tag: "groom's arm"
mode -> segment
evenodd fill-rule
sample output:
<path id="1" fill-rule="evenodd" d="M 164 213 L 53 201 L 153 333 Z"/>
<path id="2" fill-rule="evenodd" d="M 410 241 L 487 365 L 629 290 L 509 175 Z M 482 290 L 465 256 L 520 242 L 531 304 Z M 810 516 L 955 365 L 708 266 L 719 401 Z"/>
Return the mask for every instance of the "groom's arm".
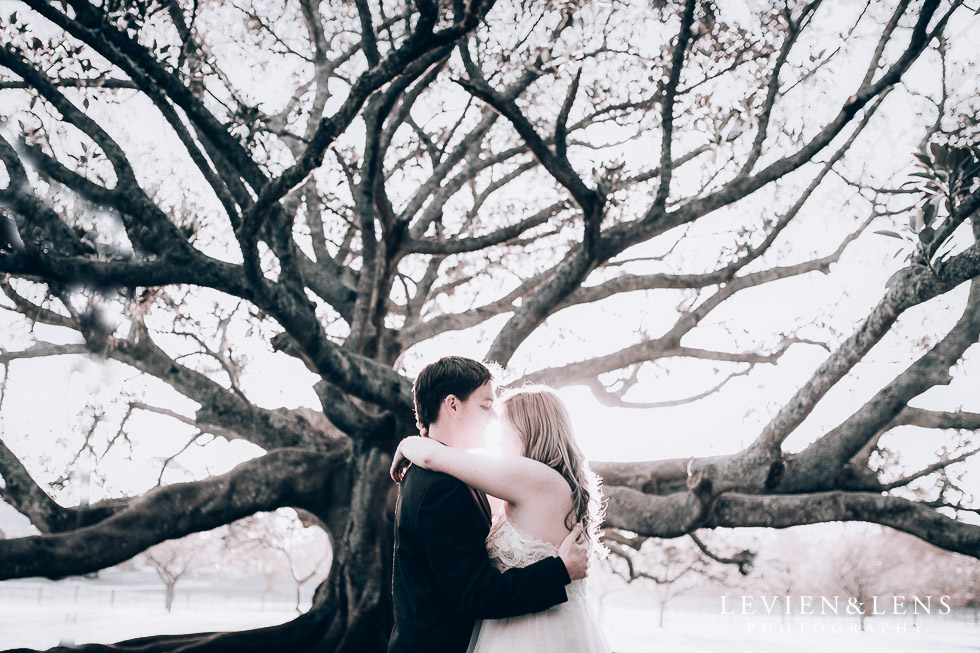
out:
<path id="1" fill-rule="evenodd" d="M 463 613 L 479 618 L 502 618 L 540 611 L 567 600 L 565 586 L 570 579 L 562 559 L 551 557 L 521 569 L 514 569 L 501 573 L 491 565 L 484 542 L 485 523 L 468 487 L 459 481 L 442 475 L 429 486 L 419 503 L 416 524 L 418 535 L 425 549 L 429 565 L 438 581 Z"/>

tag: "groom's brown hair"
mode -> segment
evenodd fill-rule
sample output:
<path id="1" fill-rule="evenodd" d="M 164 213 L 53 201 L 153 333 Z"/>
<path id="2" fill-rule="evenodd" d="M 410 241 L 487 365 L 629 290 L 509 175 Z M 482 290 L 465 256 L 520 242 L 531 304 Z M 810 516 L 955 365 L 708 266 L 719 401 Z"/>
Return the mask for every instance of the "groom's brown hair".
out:
<path id="1" fill-rule="evenodd" d="M 457 356 L 447 356 L 427 365 L 416 378 L 413 389 L 416 418 L 421 427 L 426 429 L 437 419 L 441 402 L 450 394 L 464 401 L 479 387 L 493 379 L 493 374 L 487 366 L 475 360 Z"/>

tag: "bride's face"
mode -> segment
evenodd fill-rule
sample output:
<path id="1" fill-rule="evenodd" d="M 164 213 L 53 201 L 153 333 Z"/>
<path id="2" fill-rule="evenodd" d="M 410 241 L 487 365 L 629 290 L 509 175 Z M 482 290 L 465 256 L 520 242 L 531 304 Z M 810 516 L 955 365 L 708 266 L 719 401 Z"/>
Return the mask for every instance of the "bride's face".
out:
<path id="1" fill-rule="evenodd" d="M 499 448 L 501 453 L 505 455 L 524 455 L 524 444 L 518 431 L 505 416 L 500 421 L 500 425 Z"/>
<path id="2" fill-rule="evenodd" d="M 485 447 L 488 429 L 498 420 L 496 409 L 496 388 L 491 381 L 476 389 L 467 400 L 459 402 L 459 409 L 456 415 L 457 425 L 457 431 L 459 435 L 458 446 L 465 449 L 480 448 Z"/>

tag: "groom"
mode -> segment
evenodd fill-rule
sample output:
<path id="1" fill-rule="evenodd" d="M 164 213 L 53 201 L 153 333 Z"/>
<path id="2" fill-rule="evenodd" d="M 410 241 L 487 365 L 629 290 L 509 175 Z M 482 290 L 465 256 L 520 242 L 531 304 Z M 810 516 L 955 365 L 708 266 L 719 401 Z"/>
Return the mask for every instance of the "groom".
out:
<path id="1" fill-rule="evenodd" d="M 576 529 L 562 542 L 558 557 L 547 558 L 522 569 L 512 569 L 502 573 L 491 565 L 484 543 L 492 520 L 486 496 L 451 476 L 411 466 L 402 478 L 396 510 L 393 591 L 395 625 L 389 644 L 388 653 L 463 653 L 467 648 L 476 619 L 509 617 L 540 611 L 567 600 L 564 585 L 587 574 L 587 545 L 575 541 Z M 416 414 L 421 428 L 428 430 L 428 436 L 449 446 L 467 449 L 482 447 L 485 428 L 496 419 L 494 378 L 486 366 L 474 360 L 450 356 L 426 366 L 418 376 L 414 388 Z"/>

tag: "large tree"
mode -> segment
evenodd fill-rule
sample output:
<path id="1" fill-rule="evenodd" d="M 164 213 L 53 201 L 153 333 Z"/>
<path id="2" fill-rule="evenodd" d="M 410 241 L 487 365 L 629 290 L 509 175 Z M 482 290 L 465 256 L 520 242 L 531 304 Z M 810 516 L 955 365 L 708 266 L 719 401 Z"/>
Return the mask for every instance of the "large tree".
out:
<path id="1" fill-rule="evenodd" d="M 823 344 L 829 355 L 744 449 L 726 456 L 598 464 L 609 502 L 606 525 L 643 536 L 678 537 L 702 529 L 857 520 L 889 525 L 947 549 L 980 557 L 980 529 L 950 467 L 965 461 L 980 414 L 910 408 L 909 400 L 951 380 L 950 370 L 980 336 L 980 255 L 974 113 L 975 78 L 965 73 L 960 23 L 974 14 L 959 1 L 781 2 L 736 17 L 714 2 L 506 2 L 480 1 L 146 0 L 23 0 L 2 22 L 0 258 L 5 309 L 32 323 L 72 331 L 78 345 L 36 337 L 26 348 L 0 352 L 0 362 L 56 355 L 105 357 L 165 383 L 200 407 L 191 413 L 134 401 L 128 411 L 155 411 L 208 434 L 251 442 L 265 452 L 227 473 L 76 506 L 61 505 L 32 475 L 33 460 L 0 442 L 0 497 L 32 520 L 40 535 L 0 540 L 0 578 L 70 576 L 107 568 L 158 543 L 288 505 L 311 515 L 331 536 L 334 563 L 309 612 L 281 626 L 245 633 L 163 636 L 140 641 L 141 650 L 381 651 L 389 634 L 393 487 L 385 472 L 398 440 L 415 429 L 407 363 L 455 335 L 486 339 L 485 356 L 513 370 L 507 380 L 588 385 L 604 403 L 652 408 L 662 403 L 639 399 L 648 368 L 707 359 L 720 370 L 691 401 L 777 362 L 789 350 Z M 813 272 L 827 273 L 871 224 L 905 238 L 908 256 L 861 320 L 839 337 L 790 332 L 745 346 L 704 346 L 733 300 Z M 908 350 L 910 364 L 840 422 L 792 452 L 783 443 L 913 307 L 945 299 L 963 313 L 923 350 Z M 244 383 L 243 324 L 270 349 L 312 371 L 322 412 L 259 406 Z M 670 325 L 632 340 L 563 348 L 536 366 L 535 338 L 555 338 L 589 313 L 627 305 L 654 304 Z M 921 470 L 903 468 L 882 442 L 894 428 L 910 426 L 959 432 L 961 439 Z M 800 259 L 793 225 L 820 220 L 830 251 Z M 920 140 L 921 183 L 905 187 Z"/>

